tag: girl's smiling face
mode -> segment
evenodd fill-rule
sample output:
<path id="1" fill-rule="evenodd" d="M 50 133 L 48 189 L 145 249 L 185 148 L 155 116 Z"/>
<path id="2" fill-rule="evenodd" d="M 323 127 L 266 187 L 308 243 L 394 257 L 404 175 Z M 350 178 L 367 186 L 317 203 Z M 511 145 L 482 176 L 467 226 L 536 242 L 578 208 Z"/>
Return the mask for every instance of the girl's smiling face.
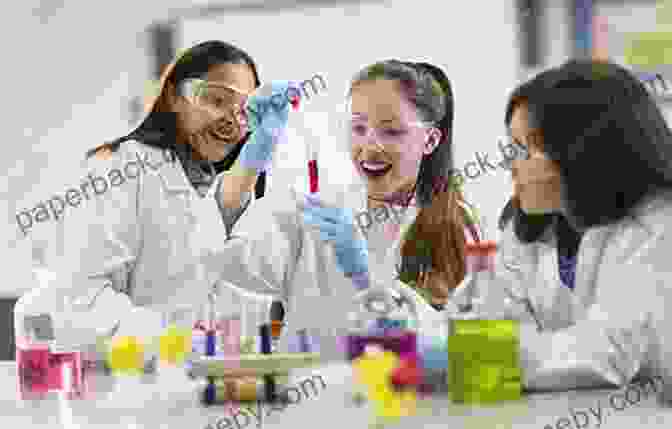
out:
<path id="1" fill-rule="evenodd" d="M 388 199 L 393 195 L 411 191 L 417 179 L 421 161 L 424 155 L 431 154 L 440 138 L 440 130 L 424 125 L 413 104 L 407 100 L 403 93 L 399 82 L 387 79 L 377 79 L 358 83 L 352 88 L 351 105 L 352 114 L 350 124 L 351 158 L 357 172 L 366 180 L 369 196 L 373 199 Z"/>
<path id="2" fill-rule="evenodd" d="M 182 97 L 175 96 L 171 100 L 172 110 L 177 113 L 179 126 L 183 134 L 189 137 L 189 143 L 200 158 L 212 161 L 219 161 L 225 158 L 239 141 L 244 137 L 246 130 L 233 112 L 241 109 L 244 104 L 247 95 L 253 92 L 255 88 L 255 78 L 252 68 L 246 64 L 223 63 L 212 66 L 203 77 L 203 81 L 210 84 L 219 91 L 208 90 L 204 97 L 215 105 L 215 101 L 220 104 L 218 111 L 214 112 L 189 102 Z M 220 87 L 224 88 L 228 87 L 235 88 L 241 92 L 230 95 L 231 91 L 219 90 Z"/>

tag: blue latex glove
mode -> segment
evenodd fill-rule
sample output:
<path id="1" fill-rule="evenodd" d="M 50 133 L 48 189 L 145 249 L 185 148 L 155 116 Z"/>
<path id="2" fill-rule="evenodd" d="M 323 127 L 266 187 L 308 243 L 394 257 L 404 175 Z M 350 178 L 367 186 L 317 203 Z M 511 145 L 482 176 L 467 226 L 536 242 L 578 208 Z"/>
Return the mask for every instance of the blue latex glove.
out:
<path id="1" fill-rule="evenodd" d="M 248 98 L 246 105 L 246 110 L 248 122 L 248 126 L 252 133 L 239 155 L 239 161 L 244 168 L 261 172 L 267 170 L 270 165 L 276 145 L 283 141 L 285 129 L 287 125 L 290 106 L 290 98 L 297 93 L 295 84 L 288 81 L 274 81 L 258 88 L 253 95 Z"/>
<path id="2" fill-rule="evenodd" d="M 368 250 L 366 241 L 359 235 L 352 211 L 343 208 L 330 206 L 325 203 L 315 195 L 304 195 L 302 207 L 303 220 L 305 224 L 318 230 L 322 239 L 333 244 L 339 268 L 347 275 L 358 279 L 358 283 L 363 278 L 368 279 Z"/>

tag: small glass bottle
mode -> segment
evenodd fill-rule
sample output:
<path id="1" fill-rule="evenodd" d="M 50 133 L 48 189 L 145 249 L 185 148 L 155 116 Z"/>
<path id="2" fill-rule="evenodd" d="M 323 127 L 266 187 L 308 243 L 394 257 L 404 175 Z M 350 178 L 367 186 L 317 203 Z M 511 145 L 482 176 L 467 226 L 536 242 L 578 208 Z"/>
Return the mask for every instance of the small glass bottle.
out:
<path id="1" fill-rule="evenodd" d="M 401 356 L 417 355 L 417 336 L 415 331 L 417 323 L 417 315 L 412 314 L 412 307 L 407 307 L 410 313 L 404 314 L 401 304 L 391 289 L 376 288 L 367 290 L 359 295 L 358 307 L 348 315 L 351 325 L 347 339 L 347 360 L 352 361 L 361 355 L 369 344 L 377 345 L 386 350 L 394 352 Z"/>

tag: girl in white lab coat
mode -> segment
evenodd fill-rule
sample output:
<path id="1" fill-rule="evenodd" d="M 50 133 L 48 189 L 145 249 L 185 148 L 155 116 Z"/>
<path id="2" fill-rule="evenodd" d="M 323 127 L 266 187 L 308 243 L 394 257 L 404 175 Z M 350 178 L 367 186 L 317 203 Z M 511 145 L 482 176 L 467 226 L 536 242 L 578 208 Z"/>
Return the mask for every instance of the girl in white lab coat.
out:
<path id="1" fill-rule="evenodd" d="M 52 268 L 57 271 L 57 281 L 46 287 L 36 288 L 21 298 L 15 308 L 17 340 L 31 332 L 52 332 L 60 343 L 74 345 L 95 344 L 97 338 L 118 335 L 139 335 L 144 338 L 161 333 L 161 311 L 199 305 L 205 302 L 219 266 L 207 264 L 207 257 L 224 241 L 232 226 L 252 200 L 264 194 L 264 174 L 256 169 L 239 168 L 242 159 L 271 154 L 275 141 L 263 124 L 270 123 L 274 129 L 282 128 L 286 121 L 287 105 L 264 110 L 264 118 L 256 118 L 256 129 L 249 133 L 243 107 L 248 97 L 260 84 L 255 64 L 249 55 L 234 46 L 218 41 L 207 41 L 188 50 L 164 73 L 160 93 L 145 120 L 129 135 L 89 151 L 85 168 L 89 171 L 91 202 L 83 184 L 82 189 L 87 201 L 71 210 L 64 223 L 66 242 L 63 256 Z M 47 330 L 31 325 L 50 319 L 53 326 Z M 257 96 L 255 104 L 265 100 Z"/>
<path id="2" fill-rule="evenodd" d="M 514 92 L 506 110 L 506 123 L 515 142 L 526 147 L 530 155 L 528 159 L 513 161 L 514 196 L 503 213 L 500 224 L 504 229 L 498 268 L 499 278 L 510 282 L 508 286 L 515 297 L 528 300 L 538 323 L 537 330 L 525 323 L 521 329 L 521 355 L 525 387 L 530 390 L 567 389 L 605 385 L 624 385 L 638 375 L 658 375 L 669 387 L 672 362 L 672 320 L 666 307 L 672 306 L 672 293 L 669 257 L 672 251 L 671 231 L 672 225 L 672 136 L 659 109 L 644 87 L 631 73 L 614 64 L 585 61 L 572 61 L 558 68 L 546 71 Z"/>
<path id="3" fill-rule="evenodd" d="M 291 347 L 292 335 L 306 328 L 311 338 L 333 344 L 332 335 L 341 334 L 348 323 L 347 316 L 357 290 L 373 285 L 393 286 L 415 306 L 423 320 L 438 313 L 428 303 L 439 309 L 446 303 L 449 293 L 464 277 L 464 241 L 479 238 L 465 233 L 465 226 L 472 223 L 460 189 L 455 186 L 437 188 L 436 184 L 451 184 L 452 157 L 453 98 L 450 82 L 439 68 L 425 63 L 410 63 L 391 60 L 378 63 L 363 69 L 352 82 L 350 94 L 351 116 L 347 122 L 353 173 L 362 178 L 363 186 L 355 186 L 339 198 L 330 193 L 331 185 L 322 182 L 320 197 L 295 193 L 284 197 L 279 193 L 254 203 L 234 227 L 233 235 L 222 257 L 232 268 L 224 273 L 225 279 L 241 287 L 258 293 L 271 294 L 284 300 L 287 306 L 285 346 Z M 408 286 L 427 291 L 424 300 Z"/>

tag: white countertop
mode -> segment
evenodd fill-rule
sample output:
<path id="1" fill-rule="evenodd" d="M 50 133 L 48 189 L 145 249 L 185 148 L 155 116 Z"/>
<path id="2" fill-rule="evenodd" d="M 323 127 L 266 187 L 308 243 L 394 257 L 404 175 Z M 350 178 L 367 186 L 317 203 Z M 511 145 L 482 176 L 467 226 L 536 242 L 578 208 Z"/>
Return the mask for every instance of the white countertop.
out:
<path id="1" fill-rule="evenodd" d="M 241 414 L 237 424 L 223 406 L 204 407 L 198 404 L 196 392 L 197 383 L 186 378 L 183 371 L 174 371 L 143 384 L 136 378 L 117 386 L 120 390 L 94 394 L 89 399 L 69 400 L 55 398 L 22 402 L 17 395 L 16 367 L 14 362 L 1 362 L 0 375 L 5 381 L 0 383 L 0 423 L 7 428 L 99 428 L 204 429 L 211 423 L 213 429 L 296 428 L 370 428 L 373 421 L 371 412 L 366 406 L 356 407 L 349 398 L 351 374 L 350 367 L 340 363 L 295 372 L 290 385 L 299 387 L 300 382 L 313 374 L 320 374 L 326 383 L 326 389 L 316 382 L 317 390 L 304 389 L 301 397 L 281 411 L 262 404 L 262 424 L 251 414 L 247 419 Z M 659 406 L 654 395 L 644 396 L 637 403 L 635 395 L 631 393 L 632 406 L 616 400 L 616 407 L 627 407 L 619 412 L 609 405 L 609 396 L 622 391 L 595 390 L 576 392 L 536 394 L 526 396 L 523 400 L 488 406 L 453 405 L 444 395 L 422 401 L 415 416 L 404 418 L 388 428 L 461 428 L 488 429 L 511 428 L 547 428 L 582 429 L 604 427 L 609 429 L 649 427 L 672 428 L 672 409 Z M 587 422 L 582 422 L 579 415 L 578 428 L 572 419 L 570 410 L 587 412 L 590 417 Z M 104 383 L 110 384 L 111 377 L 95 376 L 96 389 L 104 390 Z M 588 410 L 589 406 L 596 410 L 599 405 L 602 410 L 602 424 Z"/>

